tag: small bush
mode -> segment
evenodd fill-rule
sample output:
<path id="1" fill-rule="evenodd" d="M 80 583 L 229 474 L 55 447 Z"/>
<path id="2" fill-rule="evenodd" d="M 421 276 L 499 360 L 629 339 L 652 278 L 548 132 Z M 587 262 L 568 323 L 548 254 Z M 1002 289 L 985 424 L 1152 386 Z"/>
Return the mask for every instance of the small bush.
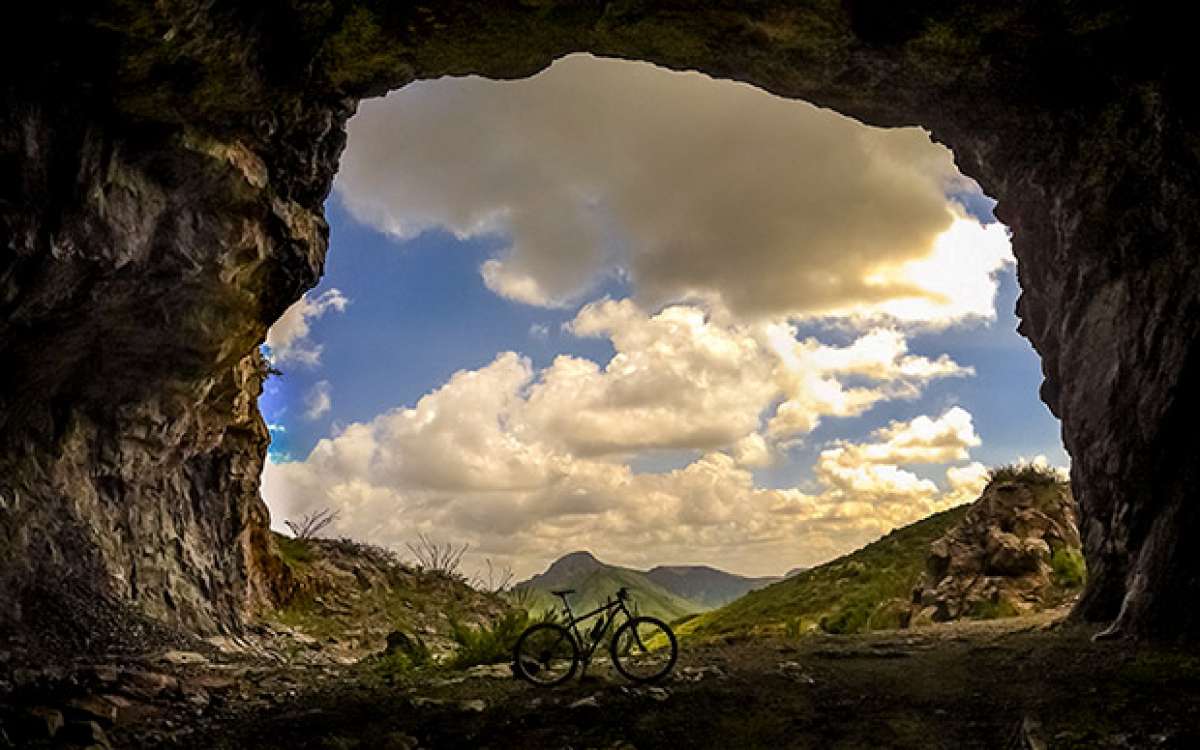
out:
<path id="1" fill-rule="evenodd" d="M 1086 564 L 1082 553 L 1078 550 L 1063 547 L 1054 551 L 1051 557 L 1051 565 L 1053 569 L 1054 580 L 1056 584 L 1064 588 L 1081 588 L 1086 580 Z"/>
<path id="2" fill-rule="evenodd" d="M 421 533 L 415 542 L 410 542 L 406 545 L 415 558 L 417 566 L 426 571 L 440 574 L 453 578 L 460 579 L 464 578 L 460 570 L 462 558 L 470 547 L 465 543 L 458 547 L 451 543 L 440 543 Z"/>
<path id="3" fill-rule="evenodd" d="M 371 669 L 378 675 L 388 679 L 392 679 L 425 667 L 432 663 L 431 653 L 422 639 L 398 630 L 389 634 L 385 651 L 370 659 Z"/>
<path id="4" fill-rule="evenodd" d="M 316 554 L 306 540 L 287 537 L 282 535 L 276 535 L 275 539 L 283 562 L 289 566 L 294 568 L 298 566 L 310 563 L 316 558 Z"/>
<path id="5" fill-rule="evenodd" d="M 500 595 L 510 591 L 514 574 L 510 566 L 496 567 L 491 559 L 486 558 L 486 572 L 481 570 L 474 575 L 469 583 L 471 587 L 483 592 Z"/>
<path id="6" fill-rule="evenodd" d="M 1055 468 L 1042 464 L 1021 463 L 1004 465 L 992 468 L 988 472 L 988 485 L 998 482 L 1019 482 L 1033 486 L 1054 486 L 1066 484 L 1066 480 Z"/>
<path id="7" fill-rule="evenodd" d="M 784 628 L 784 634 L 787 639 L 799 639 L 803 634 L 803 624 L 802 619 L 797 617 L 787 619 Z"/>
<path id="8" fill-rule="evenodd" d="M 462 669 L 481 664 L 496 664 L 511 660 L 516 641 L 523 631 L 534 622 L 527 612 L 520 610 L 512 610 L 488 626 L 475 628 L 452 622 L 452 639 L 461 646 L 449 664 L 452 668 Z"/>
<path id="9" fill-rule="evenodd" d="M 341 511 L 324 508 L 302 516 L 299 520 L 285 520 L 285 525 L 292 531 L 295 538 L 302 541 L 313 539 L 327 527 L 337 521 Z"/>
<path id="10" fill-rule="evenodd" d="M 1016 609 L 1009 601 L 1003 599 L 996 601 L 983 601 L 976 604 L 968 614 L 971 619 L 987 620 L 1005 618 L 1017 616 L 1019 613 Z"/>
<path id="11" fill-rule="evenodd" d="M 847 634 L 864 632 L 871 613 L 870 609 L 861 603 L 856 602 L 843 607 L 837 611 L 821 618 L 818 626 L 825 632 L 831 634 Z"/>

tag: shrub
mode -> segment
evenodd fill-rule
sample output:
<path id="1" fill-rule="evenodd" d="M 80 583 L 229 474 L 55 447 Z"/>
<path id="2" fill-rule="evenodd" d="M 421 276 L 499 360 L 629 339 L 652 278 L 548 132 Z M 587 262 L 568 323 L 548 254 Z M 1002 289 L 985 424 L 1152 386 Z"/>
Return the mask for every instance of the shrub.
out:
<path id="1" fill-rule="evenodd" d="M 988 484 L 1011 481 L 1018 482 L 1033 486 L 1053 486 L 1067 484 L 1066 479 L 1054 468 L 1043 464 L 1025 463 L 998 466 L 988 470 Z"/>
<path id="2" fill-rule="evenodd" d="M 283 562 L 292 568 L 312 562 L 317 556 L 307 541 L 288 537 L 281 535 L 276 535 L 275 539 Z"/>
<path id="3" fill-rule="evenodd" d="M 528 611 L 532 609 L 537 597 L 537 590 L 529 586 L 518 586 L 511 587 L 501 593 L 501 596 L 509 603 L 516 608 Z"/>
<path id="4" fill-rule="evenodd" d="M 1003 599 L 996 601 L 982 601 L 977 603 L 968 614 L 969 618 L 983 620 L 997 619 L 1017 616 L 1019 613 L 1009 601 Z"/>
<path id="5" fill-rule="evenodd" d="M 421 533 L 415 542 L 410 542 L 406 545 L 415 558 L 418 566 L 423 570 L 444 575 L 448 577 L 463 579 L 460 569 L 462 558 L 470 546 L 465 543 L 460 546 L 456 546 L 451 543 L 440 543 Z"/>
<path id="6" fill-rule="evenodd" d="M 477 590 L 497 595 L 506 594 L 510 590 L 514 574 L 510 566 L 496 567 L 490 559 L 485 559 L 487 571 L 478 571 L 468 584 Z M 467 548 L 464 544 L 463 552 Z"/>
<path id="7" fill-rule="evenodd" d="M 523 631 L 536 621 L 524 610 L 512 610 L 487 626 L 475 628 L 452 622 L 452 639 L 461 646 L 449 664 L 452 668 L 462 669 L 481 664 L 496 664 L 511 660 L 516 641 Z"/>
<path id="8" fill-rule="evenodd" d="M 871 613 L 870 608 L 859 601 L 847 605 L 836 611 L 821 618 L 818 626 L 825 632 L 831 634 L 847 634 L 864 632 Z"/>
<path id="9" fill-rule="evenodd" d="M 315 538 L 323 530 L 338 519 L 340 511 L 324 508 L 302 516 L 298 521 L 286 520 L 285 525 L 292 531 L 295 538 L 303 541 Z"/>
<path id="10" fill-rule="evenodd" d="M 1064 588 L 1079 588 L 1084 585 L 1086 578 L 1086 564 L 1082 554 L 1079 550 L 1060 547 L 1051 555 L 1051 563 L 1055 583 Z"/>
<path id="11" fill-rule="evenodd" d="M 799 639 L 803 634 L 803 623 L 801 617 L 794 617 L 786 620 L 784 628 L 784 634 L 786 638 L 793 639 Z"/>
<path id="12" fill-rule="evenodd" d="M 374 672 L 385 679 L 395 678 L 427 666 L 432 662 L 431 653 L 422 639 L 397 629 L 388 635 L 386 649 L 381 653 L 371 658 L 369 663 Z"/>

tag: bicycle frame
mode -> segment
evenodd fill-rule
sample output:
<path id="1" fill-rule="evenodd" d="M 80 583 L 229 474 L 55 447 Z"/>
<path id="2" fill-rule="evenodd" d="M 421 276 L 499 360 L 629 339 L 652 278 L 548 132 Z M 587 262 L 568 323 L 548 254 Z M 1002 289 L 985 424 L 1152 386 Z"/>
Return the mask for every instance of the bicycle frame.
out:
<path id="1" fill-rule="evenodd" d="M 573 615 L 568 601 L 564 595 L 563 600 L 563 606 L 568 619 L 565 625 L 572 633 L 580 652 L 584 675 L 595 651 L 613 626 L 616 620 L 616 615 L 618 611 L 624 615 L 626 620 L 633 619 L 633 615 L 625 605 L 625 600 L 621 598 L 610 600 L 605 604 L 587 613 L 577 617 Z M 578 627 L 580 623 L 602 614 L 606 614 L 611 612 L 613 616 L 605 617 L 603 628 L 589 641 L 583 637 Z"/>

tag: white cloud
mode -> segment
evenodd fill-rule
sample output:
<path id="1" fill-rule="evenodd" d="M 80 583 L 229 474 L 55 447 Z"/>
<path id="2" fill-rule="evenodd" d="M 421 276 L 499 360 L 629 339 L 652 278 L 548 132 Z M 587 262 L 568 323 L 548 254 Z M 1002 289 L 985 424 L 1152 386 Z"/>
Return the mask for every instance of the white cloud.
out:
<path id="1" fill-rule="evenodd" d="M 308 366 L 314 366 L 319 363 L 323 347 L 308 340 L 311 321 L 320 317 L 331 311 L 342 312 L 349 302 L 339 289 L 333 288 L 315 297 L 306 294 L 289 308 L 269 329 L 265 343 L 270 349 L 271 361 L 276 364 L 286 364 L 293 363 Z"/>
<path id="2" fill-rule="evenodd" d="M 865 464 L 941 464 L 968 459 L 970 448 L 979 446 L 982 442 L 975 432 L 971 413 L 956 405 L 934 420 L 924 415 L 907 422 L 894 422 L 874 432 L 873 436 L 878 442 L 857 444 L 846 442 L 822 454 L 822 464 L 827 460 L 857 466 Z"/>
<path id="3" fill-rule="evenodd" d="M 305 461 L 268 464 L 262 491 L 278 521 L 327 505 L 341 510 L 339 532 L 398 547 L 419 531 L 472 543 L 477 552 L 517 566 L 522 575 L 565 550 L 586 546 L 619 562 L 702 561 L 763 574 L 822 559 L 960 499 L 970 476 L 964 468 L 947 478 L 946 490 L 899 467 L 906 461 L 956 460 L 977 442 L 969 414 L 960 409 L 891 425 L 876 433 L 876 444 L 840 444 L 823 453 L 816 469 L 817 491 L 757 488 L 750 469 L 768 464 L 775 449 L 760 425 L 784 393 L 788 368 L 764 326 L 717 320 L 698 307 L 674 306 L 650 316 L 630 302 L 606 300 L 583 309 L 569 328 L 577 334 L 609 336 L 617 352 L 604 367 L 565 355 L 540 372 L 516 353 L 503 353 L 483 369 L 461 371 L 410 407 L 394 409 L 319 442 Z M 796 348 L 823 365 L 822 377 L 837 385 L 839 377 L 869 378 L 879 388 L 957 372 L 948 362 L 910 360 L 897 338 L 869 333 L 870 341 L 837 348 L 793 339 Z M 680 469 L 658 473 L 633 471 L 625 458 L 649 450 L 695 448 L 699 457 Z M 778 345 L 779 327 L 770 331 Z"/>
<path id="4" fill-rule="evenodd" d="M 891 317 L 903 322 L 942 325 L 973 316 L 991 317 L 996 286 L 992 273 L 1011 258 L 1006 230 L 997 225 L 982 227 L 945 196 L 948 191 L 971 188 L 955 169 L 951 153 L 918 128 L 878 129 L 801 102 L 782 99 L 745 85 L 631 62 L 574 55 L 527 80 L 498 82 L 469 77 L 415 83 L 382 99 L 365 101 L 353 121 L 336 188 L 354 216 L 405 238 L 441 226 L 463 237 L 498 232 L 512 237 L 508 251 L 482 264 L 483 281 L 497 293 L 528 304 L 554 306 L 576 299 L 606 274 L 625 273 L 649 308 L 694 294 L 715 294 L 740 318 L 792 316 Z"/>
<path id="5" fill-rule="evenodd" d="M 753 474 L 831 419 L 860 416 L 881 402 L 918 399 L 930 382 L 975 373 L 948 356 L 911 353 L 906 331 L 994 317 L 996 271 L 1012 260 L 1007 229 L 972 220 L 946 193 L 971 188 L 955 170 L 951 154 L 918 129 L 882 130 L 737 84 L 625 62 L 573 55 L 533 79 L 498 83 L 472 78 L 416 83 L 381 100 L 365 101 L 352 124 L 336 190 L 354 216 L 403 238 L 441 227 L 463 237 L 499 232 L 510 239 L 509 248 L 479 268 L 484 283 L 496 293 L 527 304 L 559 308 L 576 302 L 603 279 L 617 275 L 634 291 L 634 298 L 584 304 L 562 333 L 609 339 L 616 354 L 605 364 L 564 354 L 540 370 L 514 352 L 504 352 L 482 369 L 460 371 L 415 403 L 348 426 L 318 444 L 304 461 L 267 464 L 262 489 L 277 521 L 326 505 L 341 510 L 340 533 L 398 546 L 421 531 L 462 542 L 524 574 L 564 551 L 584 547 L 619 563 L 704 562 L 761 574 L 825 560 L 893 528 L 978 495 L 987 473 L 969 454 L 980 442 L 969 413 L 960 408 L 884 426 L 864 442 L 841 441 L 821 450 L 805 489 L 757 487 Z M 306 343 L 307 320 L 346 303 L 316 298 L 280 320 L 270 337 L 297 362 L 317 362 L 321 347 Z M 695 458 L 671 472 L 633 471 L 631 460 L 656 453 Z M 800 324 L 817 318 L 853 335 L 841 346 L 800 334 Z M 944 481 L 932 481 L 910 467 L 946 466 Z M 548 338 L 548 326 L 532 324 L 530 338 Z"/>
<path id="6" fill-rule="evenodd" d="M 332 387 L 329 381 L 321 380 L 311 387 L 305 397 L 305 417 L 309 420 L 315 420 L 328 413 L 332 406 Z"/>
<path id="7" fill-rule="evenodd" d="M 630 300 L 604 300 L 584 306 L 567 329 L 578 336 L 606 336 L 617 352 L 604 367 L 581 357 L 560 356 L 529 386 L 524 417 L 541 438 L 581 456 L 626 455 L 648 450 L 716 450 L 758 434 L 764 418 L 768 420 L 767 435 L 773 440 L 813 432 L 823 417 L 854 416 L 887 399 L 916 397 L 930 380 L 972 374 L 946 356 L 933 360 L 908 353 L 904 336 L 891 330 L 872 330 L 845 347 L 828 346 L 812 338 L 797 342 L 794 328 L 778 324 L 746 324 L 694 305 L 675 305 L 649 315 Z M 742 442 L 742 460 L 766 461 L 765 449 L 747 453 L 751 442 Z M 849 377 L 861 383 L 852 387 L 842 384 Z"/>
<path id="8" fill-rule="evenodd" d="M 944 354 L 935 359 L 909 354 L 906 337 L 893 329 L 872 329 L 846 347 L 829 347 L 813 338 L 797 341 L 794 327 L 774 324 L 767 329 L 768 340 L 784 364 L 779 376 L 785 398 L 768 424 L 768 433 L 778 439 L 814 431 L 822 416 L 850 417 L 859 415 L 883 400 L 916 398 L 925 384 L 937 378 L 971 376 L 975 370 L 960 365 Z M 847 387 L 842 381 L 848 376 L 858 376 L 872 384 Z"/>

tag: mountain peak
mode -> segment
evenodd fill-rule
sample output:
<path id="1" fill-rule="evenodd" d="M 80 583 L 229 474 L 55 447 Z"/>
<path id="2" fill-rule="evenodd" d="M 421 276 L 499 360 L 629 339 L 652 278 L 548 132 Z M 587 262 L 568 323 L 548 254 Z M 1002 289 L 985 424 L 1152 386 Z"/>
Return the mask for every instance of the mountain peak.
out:
<path id="1" fill-rule="evenodd" d="M 586 574 L 606 566 L 591 553 L 585 550 L 580 550 L 565 555 L 554 561 L 543 573 L 533 576 L 527 583 L 543 587 L 550 587 L 560 585 L 576 577 Z"/>

